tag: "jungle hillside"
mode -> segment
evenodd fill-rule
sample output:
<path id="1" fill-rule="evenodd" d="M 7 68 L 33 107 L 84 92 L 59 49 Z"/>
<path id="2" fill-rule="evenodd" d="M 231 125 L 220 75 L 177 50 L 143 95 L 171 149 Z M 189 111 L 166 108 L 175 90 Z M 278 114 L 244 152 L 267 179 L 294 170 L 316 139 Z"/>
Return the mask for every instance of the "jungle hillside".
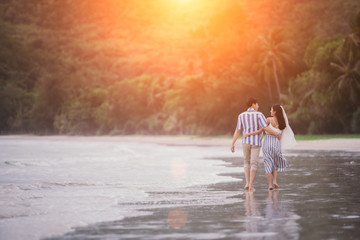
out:
<path id="1" fill-rule="evenodd" d="M 61 0 L 0 0 L 0 134 L 55 134 L 88 135 L 161 134 L 179 134 L 210 135 L 231 134 L 235 128 L 238 114 L 247 109 L 244 104 L 249 96 L 259 99 L 260 111 L 269 117 L 271 104 L 279 103 L 284 106 L 295 134 L 339 134 L 360 133 L 360 2 L 356 0 L 275 0 Z"/>

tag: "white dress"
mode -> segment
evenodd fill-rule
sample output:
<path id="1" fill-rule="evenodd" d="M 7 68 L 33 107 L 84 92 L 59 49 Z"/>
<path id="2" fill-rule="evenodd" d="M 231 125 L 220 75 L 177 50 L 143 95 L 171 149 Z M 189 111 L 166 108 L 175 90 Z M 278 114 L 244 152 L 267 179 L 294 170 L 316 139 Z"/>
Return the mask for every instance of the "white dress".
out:
<path id="1" fill-rule="evenodd" d="M 281 143 L 279 139 L 275 136 L 266 132 L 265 138 L 262 149 L 263 151 L 265 172 L 267 173 L 271 173 L 275 170 L 277 170 L 280 172 L 284 171 L 288 165 L 287 161 L 283 156 L 281 152 Z M 282 132 L 281 130 L 272 126 L 272 124 L 269 124 L 269 128 L 270 128 L 278 134 Z"/>

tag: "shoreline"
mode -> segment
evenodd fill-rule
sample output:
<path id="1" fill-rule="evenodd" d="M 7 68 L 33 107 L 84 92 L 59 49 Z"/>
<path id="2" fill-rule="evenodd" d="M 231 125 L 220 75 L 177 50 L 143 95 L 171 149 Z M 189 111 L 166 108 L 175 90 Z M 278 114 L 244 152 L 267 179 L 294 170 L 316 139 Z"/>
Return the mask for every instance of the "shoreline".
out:
<path id="1" fill-rule="evenodd" d="M 65 135 L 45 136 L 23 135 L 1 135 L 0 140 L 4 139 L 9 140 L 29 140 L 33 139 L 55 141 L 64 141 L 91 140 L 117 142 L 130 142 L 149 143 L 170 145 L 189 146 L 222 146 L 230 148 L 232 138 L 203 137 L 195 136 L 185 136 L 181 135 L 177 136 L 166 136 L 162 135 L 156 136 L 157 135 L 149 136 L 134 135 L 124 136 L 69 136 Z M 360 138 L 351 139 L 333 138 L 335 139 L 317 140 L 303 140 L 297 141 L 297 145 L 286 151 L 299 150 L 313 150 L 336 151 L 341 151 L 360 152 Z M 236 146 L 241 148 L 241 141 L 240 139 L 236 141 Z"/>
<path id="2" fill-rule="evenodd" d="M 135 210 L 145 214 L 124 215 L 123 219 L 96 222 L 83 225 L 72 225 L 71 230 L 58 234 L 53 234 L 39 238 L 50 240 L 61 240 L 71 238 L 81 238 L 85 236 L 103 238 L 116 234 L 125 239 L 131 239 L 135 236 L 141 237 L 148 236 L 173 236 L 179 239 L 186 239 L 190 236 L 197 236 L 202 239 L 205 234 L 212 233 L 216 238 L 229 237 L 248 237 L 252 234 L 272 234 L 276 233 L 279 239 L 291 239 L 292 234 L 307 236 L 305 231 L 273 231 L 263 227 L 273 222 L 266 217 L 281 213 L 276 219 L 280 226 L 289 224 L 295 228 L 305 226 L 306 229 L 311 229 L 311 225 L 307 225 L 307 215 L 301 215 L 303 201 L 301 197 L 306 195 L 316 182 L 312 177 L 327 173 L 324 169 L 329 163 L 342 164 L 342 159 L 337 157 L 343 153 L 336 153 L 332 157 L 333 151 L 343 151 L 358 152 L 351 156 L 358 155 L 360 139 L 339 139 L 300 141 L 293 151 L 310 150 L 316 150 L 319 157 L 316 159 L 317 169 L 312 169 L 305 160 L 313 159 L 305 153 L 300 155 L 301 160 L 294 162 L 296 171 L 288 171 L 282 174 L 281 179 L 282 183 L 281 194 L 276 190 L 273 194 L 279 194 L 279 198 L 269 197 L 262 167 L 261 165 L 256 187 L 257 191 L 251 196 L 243 190 L 243 174 L 239 169 L 242 165 L 239 159 L 239 148 L 234 155 L 230 151 L 231 138 L 208 138 L 185 136 L 109 136 L 95 137 L 73 136 L 41 136 L 13 135 L 11 136 L 0 136 L 0 140 L 10 140 L 10 146 L 21 140 L 23 144 L 29 144 L 32 140 L 43 141 L 50 141 L 50 145 L 72 144 L 77 141 L 92 142 L 97 146 L 102 145 L 106 148 L 128 143 L 132 146 L 137 143 L 149 143 L 151 147 L 172 146 L 178 148 L 190 146 L 197 147 L 205 147 L 199 151 L 208 152 L 212 147 L 216 149 L 215 153 L 225 152 L 232 157 L 220 156 L 211 159 L 221 161 L 219 165 L 230 169 L 222 173 L 217 172 L 218 176 L 231 177 L 231 180 L 207 184 L 195 184 L 184 188 L 145 190 L 151 198 L 133 202 L 125 201 L 116 203 L 118 209 L 134 207 Z M 186 164 L 171 165 L 172 161 L 166 161 L 171 163 L 166 167 L 171 172 L 177 168 L 179 174 L 188 169 L 193 169 L 194 163 L 190 162 Z M 325 192 L 329 192 L 336 184 L 328 184 L 328 178 L 324 178 L 324 182 L 318 186 L 326 186 Z M 344 169 L 355 171 L 356 170 L 346 157 L 346 161 L 342 165 Z M 182 227 L 174 227 L 170 224 L 182 221 L 186 224 Z M 356 212 L 349 212 L 345 217 L 358 216 Z M 290 202 L 294 202 L 293 207 L 289 210 L 286 206 Z M 175 218 L 180 215 L 185 216 L 186 220 Z M 314 207 L 318 208 L 315 201 L 311 203 Z M 297 174 L 298 169 L 306 175 Z M 238 140 L 236 146 L 241 146 L 241 141 Z M 279 202 L 280 209 L 273 204 Z M 354 189 L 356 185 L 351 185 L 349 189 Z M 316 170 L 318 174 L 310 174 Z M 200 169 L 204 169 L 203 162 Z M 294 188 L 298 192 L 294 195 Z M 300 158 L 296 155 L 291 158 Z M 201 159 L 208 160 L 207 156 Z M 292 210 L 295 206 L 297 210 Z M 332 167 L 328 169 L 336 169 Z"/>
<path id="3" fill-rule="evenodd" d="M 207 204 L 211 203 L 216 195 L 204 191 L 204 186 L 224 181 L 232 181 L 231 177 L 218 174 L 225 173 L 230 170 L 217 159 L 207 159 L 207 157 L 225 153 L 222 147 L 204 148 L 196 146 L 157 144 L 147 138 L 142 138 L 144 142 L 126 140 L 122 138 L 106 137 L 79 137 L 57 136 L 48 137 L 26 136 L 7 136 L 0 138 L 2 171 L 1 172 L 1 210 L 0 239 L 46 239 L 58 236 L 61 240 L 63 235 L 79 227 L 92 226 L 97 223 L 118 221 L 126 217 L 139 216 L 143 215 L 142 209 L 151 209 L 157 207 L 187 205 L 194 200 L 193 196 L 194 192 L 200 194 L 201 203 Z M 45 222 L 46 228 L 37 228 Z M 16 231 L 18 226 L 22 226 L 21 231 Z M 223 193 L 219 192 L 219 198 L 223 198 Z M 226 151 L 227 156 L 232 154 Z M 180 194 L 173 194 L 174 191 Z"/>
<path id="4" fill-rule="evenodd" d="M 215 199 L 221 199 L 221 204 L 213 200 L 206 204 L 199 204 L 198 198 L 179 204 L 181 193 L 177 191 L 168 192 L 158 191 L 148 193 L 162 196 L 167 199 L 174 198 L 172 205 L 164 201 L 152 208 L 148 207 L 152 202 L 141 202 L 139 210 L 148 214 L 137 216 L 126 217 L 122 220 L 96 223 L 82 227 L 76 227 L 71 231 L 63 235 L 46 238 L 46 240 L 61 240 L 71 238 L 83 238 L 84 236 L 102 238 L 117 235 L 122 239 L 129 239 L 150 237 L 185 239 L 191 238 L 198 239 L 212 239 L 263 238 L 290 239 L 328 238 L 346 236 L 350 238 L 358 233 L 356 222 L 358 218 L 357 212 L 353 211 L 337 217 L 337 207 L 331 208 L 330 212 L 320 203 L 307 199 L 308 192 L 317 184 L 309 172 L 313 171 L 328 172 L 323 168 L 335 169 L 328 165 L 329 159 L 335 160 L 338 155 L 333 156 L 330 150 L 322 153 L 317 152 L 318 156 L 327 156 L 319 159 L 319 163 L 322 167 L 313 170 L 307 163 L 312 157 L 306 157 L 294 163 L 297 169 L 302 169 L 307 178 L 291 169 L 281 174 L 281 189 L 267 192 L 267 185 L 263 166 L 259 167 L 259 175 L 256 182 L 256 192 L 243 191 L 243 173 L 238 170 L 243 166 L 237 157 L 218 157 L 214 158 L 226 164 L 224 166 L 234 170 L 220 175 L 232 177 L 233 181 L 225 181 L 199 186 L 204 191 L 195 190 L 197 186 L 187 187 L 189 193 L 207 193 L 199 199 L 211 196 Z M 325 196 L 320 192 L 314 191 L 313 196 L 323 199 L 336 184 L 324 177 L 318 186 L 326 190 Z M 334 231 L 320 231 L 320 235 L 314 234 L 312 221 L 317 221 L 330 227 Z M 309 148 L 318 146 L 319 141 L 310 141 L 309 145 L 299 144 L 298 148 Z M 214 144 L 210 139 L 193 138 L 192 141 L 204 140 L 200 143 Z M 334 141 L 320 140 L 321 144 L 329 146 L 335 143 L 337 139 Z M 353 193 L 353 191 L 336 191 L 338 195 Z M 356 227 L 345 230 L 340 228 L 346 224 Z M 328 200 L 333 204 L 338 203 L 337 198 Z M 180 148 L 182 143 L 190 138 L 186 138 L 177 144 Z M 314 208 L 322 211 L 319 215 L 319 210 L 313 212 Z M 357 145 L 350 145 L 350 149 Z M 354 190 L 354 185 L 349 187 Z M 352 165 L 346 165 L 349 169 Z M 338 164 L 333 161 L 334 165 Z M 157 143 L 161 140 L 157 139 Z M 287 228 L 283 228 L 286 224 Z"/>

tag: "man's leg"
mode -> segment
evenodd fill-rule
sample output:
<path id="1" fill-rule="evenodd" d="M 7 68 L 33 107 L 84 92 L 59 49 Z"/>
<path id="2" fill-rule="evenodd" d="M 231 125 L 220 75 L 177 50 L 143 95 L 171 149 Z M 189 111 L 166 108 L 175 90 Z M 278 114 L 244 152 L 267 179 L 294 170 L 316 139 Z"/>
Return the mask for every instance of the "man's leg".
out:
<path id="1" fill-rule="evenodd" d="M 244 168 L 245 178 L 246 182 L 245 189 L 247 189 L 249 188 L 250 180 L 250 163 L 251 149 L 251 145 L 243 143 L 242 145 L 243 149 L 244 159 Z"/>
<path id="2" fill-rule="evenodd" d="M 255 179 L 257 171 L 258 165 L 258 159 L 260 151 L 260 146 L 251 145 L 251 149 L 250 164 L 250 179 L 249 190 L 251 191 L 253 190 L 253 186 Z"/>
<path id="3" fill-rule="evenodd" d="M 256 176 L 257 170 L 251 170 L 250 173 L 250 179 L 249 190 L 252 191 L 253 191 L 254 187 L 253 189 L 253 184 Z"/>
<path id="4" fill-rule="evenodd" d="M 244 171 L 246 180 L 246 184 L 244 188 L 247 189 L 249 189 L 250 181 L 250 169 L 249 167 L 245 168 L 244 166 Z"/>

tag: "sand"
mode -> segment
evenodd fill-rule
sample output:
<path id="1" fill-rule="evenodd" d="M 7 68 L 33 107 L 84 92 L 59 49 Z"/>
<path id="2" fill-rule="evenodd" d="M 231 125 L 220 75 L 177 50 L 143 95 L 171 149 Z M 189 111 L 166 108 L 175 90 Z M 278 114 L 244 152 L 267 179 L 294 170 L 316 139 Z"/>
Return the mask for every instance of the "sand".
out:
<path id="1" fill-rule="evenodd" d="M 58 170 L 65 173 L 65 184 L 62 178 L 50 186 L 45 184 L 54 182 L 53 176 L 58 176 L 48 163 L 38 165 L 39 174 L 42 175 L 46 166 L 50 166 L 51 181 L 37 181 L 21 193 L 21 202 L 27 204 L 13 206 L 27 208 L 35 212 L 43 201 L 47 213 L 49 209 L 45 197 L 57 196 L 57 202 L 62 203 L 71 199 L 69 218 L 77 220 L 74 216 L 84 216 L 75 203 L 88 206 L 90 213 L 94 212 L 94 224 L 68 223 L 67 231 L 74 230 L 64 235 L 64 230 L 53 230 L 47 220 L 46 225 L 36 223 L 33 219 L 37 217 L 40 222 L 45 222 L 44 215 L 39 214 L 29 218 L 22 217 L 10 219 L 15 227 L 11 228 L 3 224 L 2 235 L 5 230 L 18 236 L 27 235 L 26 239 L 39 239 L 30 234 L 43 231 L 35 229 L 27 230 L 32 227 L 28 224 L 22 224 L 19 220 L 29 219 L 36 226 L 48 229 L 54 237 L 49 239 L 128 239 L 190 239 L 264 239 L 351 239 L 359 235 L 360 224 L 359 219 L 358 202 L 352 199 L 359 199 L 360 192 L 356 190 L 358 185 L 359 167 L 360 139 L 339 139 L 300 141 L 293 149 L 306 154 L 289 154 L 289 160 L 292 165 L 286 172 L 281 173 L 279 181 L 282 190 L 267 191 L 266 177 L 261 163 L 256 181 L 254 194 L 243 190 L 244 178 L 242 171 L 242 159 L 239 155 L 241 144 L 239 139 L 236 145 L 237 154 L 230 154 L 231 137 L 218 138 L 185 136 L 96 136 L 92 137 L 76 136 L 48 136 L 11 135 L 0 136 L 0 140 L 13 139 L 30 144 L 36 139 L 43 146 L 62 146 L 54 141 L 64 141 L 68 144 L 79 142 L 96 143 L 95 149 L 113 149 L 107 145 L 118 146 L 127 143 L 136 148 L 136 143 L 151 143 L 175 146 L 201 146 L 200 151 L 228 152 L 230 157 L 216 158 L 216 164 L 210 163 L 211 158 L 196 165 L 194 161 L 190 161 L 185 164 L 171 165 L 177 161 L 183 164 L 184 159 L 171 159 L 161 162 L 161 158 L 154 158 L 159 167 L 156 171 L 150 171 L 158 177 L 163 168 L 165 176 L 183 177 L 193 185 L 189 187 L 176 187 L 165 190 L 157 186 L 155 190 L 144 185 L 128 186 L 130 190 L 146 189 L 147 197 L 141 198 L 130 191 L 135 200 L 128 201 L 120 200 L 125 196 L 119 191 L 131 183 L 139 184 L 139 175 L 136 181 L 127 182 L 104 193 L 104 183 L 97 188 L 102 198 L 95 198 L 90 190 L 92 185 L 71 185 L 76 179 L 87 172 L 76 165 L 80 173 Z M 114 218 L 117 220 L 99 220 L 99 214 L 92 209 L 110 209 L 114 206 L 117 211 L 135 208 L 146 214 Z M 204 177 L 217 178 L 221 176 L 229 179 L 211 185 L 199 183 Z M 65 144 L 66 151 L 56 150 L 65 156 L 55 158 L 55 162 L 69 159 L 70 170 L 74 160 L 68 156 L 71 152 Z M 86 158 L 87 168 L 96 169 L 96 174 L 84 179 L 92 179 L 96 176 L 101 176 L 99 165 L 91 164 L 92 157 Z M 58 227 L 57 216 L 65 219 L 66 215 L 60 214 L 64 207 L 57 207 L 51 197 L 54 212 L 53 216 Z M 204 165 L 208 165 L 227 170 L 213 177 Z M 99 208 L 100 199 L 108 199 L 106 194 L 115 194 L 116 205 L 114 200 L 109 201 L 109 206 L 101 204 Z M 106 176 L 116 176 L 116 181 L 120 181 L 120 175 L 107 173 L 107 164 L 114 164 L 113 158 L 109 158 L 105 165 Z M 28 165 L 14 165 L 21 171 Z M 75 180 L 67 179 L 67 175 L 75 176 Z M 6 239 L 25 239 L 22 237 L 14 238 L 2 237 Z M 190 174 L 195 172 L 196 178 L 192 179 Z M 21 231 L 17 231 L 17 225 L 22 226 Z M 337 151 L 351 152 L 345 154 Z M 34 168 L 36 162 L 29 167 Z M 85 198 L 87 204 L 82 204 Z M 147 168 L 143 173 L 149 172 Z M 74 212 L 80 214 L 70 215 Z M 76 202 L 74 196 L 78 197 Z"/>
<path id="2" fill-rule="evenodd" d="M 132 136 L 60 136 L 43 136 L 21 135 L 5 135 L 0 137 L 0 139 L 39 139 L 59 141 L 60 140 L 72 141 L 81 140 L 94 140 L 94 138 L 99 141 L 108 141 L 133 142 L 154 143 L 172 145 L 180 145 L 187 146 L 185 145 L 202 146 L 228 146 L 230 151 L 230 146 L 233 138 L 202 137 L 188 136 L 140 136 L 136 135 Z M 338 139 L 316 140 L 306 140 L 298 141 L 296 146 L 291 149 L 293 150 L 315 150 L 338 151 L 345 151 L 360 152 L 360 138 L 356 138 L 354 139 Z M 237 148 L 241 147 L 241 140 L 239 139 L 236 144 Z"/>
<path id="3" fill-rule="evenodd" d="M 127 217 L 122 220 L 116 221 L 104 222 L 77 228 L 65 235 L 47 239 L 48 240 L 83 239 L 220 239 L 277 239 L 281 240 L 298 239 L 357 239 L 360 233 L 360 213 L 358 209 L 358 202 L 353 199 L 360 199 L 360 191 L 358 191 L 359 161 L 359 139 L 330 139 L 332 140 L 299 141 L 296 150 L 302 154 L 289 154 L 288 159 L 291 165 L 286 171 L 279 174 L 280 190 L 268 191 L 263 164 L 260 164 L 256 179 L 254 192 L 244 191 L 244 176 L 242 172 L 243 161 L 238 154 L 228 154 L 233 157 L 215 158 L 224 162 L 217 163 L 230 170 L 221 176 L 230 176 L 233 180 L 223 181 L 209 185 L 195 185 L 182 189 L 174 189 L 170 191 L 157 190 L 148 192 L 150 199 L 135 203 L 146 215 Z M 230 138 L 162 137 L 142 137 L 134 136 L 127 137 L 101 138 L 105 141 L 122 141 L 147 142 L 165 144 L 172 144 L 177 146 L 198 145 L 205 153 L 213 148 L 229 150 Z M 118 207 L 127 208 L 127 204 L 122 204 Z M 189 162 L 188 171 L 194 167 Z M 155 196 L 161 201 L 150 200 Z"/>

